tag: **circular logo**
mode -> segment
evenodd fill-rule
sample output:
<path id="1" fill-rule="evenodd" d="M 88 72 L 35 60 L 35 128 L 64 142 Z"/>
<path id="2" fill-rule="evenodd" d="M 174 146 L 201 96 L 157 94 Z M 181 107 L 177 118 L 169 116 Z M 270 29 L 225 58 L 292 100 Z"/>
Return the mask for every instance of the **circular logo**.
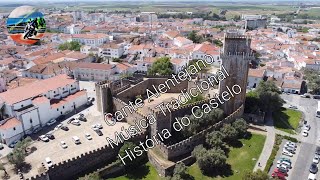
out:
<path id="1" fill-rule="evenodd" d="M 46 28 L 46 23 L 43 15 L 41 12 L 37 11 L 37 9 L 31 6 L 20 6 L 13 10 L 8 17 L 6 25 L 7 25 L 8 32 L 11 38 L 16 42 L 20 44 L 34 44 L 40 40 L 44 35 Z"/>

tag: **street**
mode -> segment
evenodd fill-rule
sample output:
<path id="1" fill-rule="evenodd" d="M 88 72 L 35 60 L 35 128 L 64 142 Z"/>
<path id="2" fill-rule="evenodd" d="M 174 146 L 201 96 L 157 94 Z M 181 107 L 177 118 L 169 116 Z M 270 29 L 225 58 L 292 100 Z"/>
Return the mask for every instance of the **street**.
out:
<path id="1" fill-rule="evenodd" d="M 319 133 L 320 127 L 318 124 L 319 118 L 316 118 L 315 115 L 317 107 L 317 99 L 303 98 L 298 95 L 291 94 L 289 95 L 284 94 L 282 97 L 289 105 L 297 106 L 299 110 L 303 112 L 305 117 L 304 118 L 308 123 L 311 127 L 308 137 L 302 137 L 300 133 L 301 139 L 301 149 L 296 162 L 292 170 L 292 175 L 287 179 L 294 180 L 308 179 L 310 166 L 314 157 L 314 153 L 317 145 L 320 145 L 318 141 L 319 137 Z M 317 175 L 317 179 L 320 177 L 319 172 Z"/>

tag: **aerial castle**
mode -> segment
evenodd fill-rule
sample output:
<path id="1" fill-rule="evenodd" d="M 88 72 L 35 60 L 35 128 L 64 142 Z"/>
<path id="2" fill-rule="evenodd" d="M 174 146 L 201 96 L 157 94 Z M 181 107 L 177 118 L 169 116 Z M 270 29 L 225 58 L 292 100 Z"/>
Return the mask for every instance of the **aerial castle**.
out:
<path id="1" fill-rule="evenodd" d="M 229 115 L 241 106 L 245 101 L 248 74 L 249 66 L 250 61 L 254 58 L 254 56 L 250 47 L 251 43 L 251 38 L 242 34 L 239 30 L 230 30 L 225 33 L 224 40 L 224 46 L 222 52 L 220 56 L 222 60 L 221 66 L 223 66 L 228 72 L 230 76 L 220 82 L 219 90 L 220 96 L 222 92 L 227 91 L 227 87 L 231 87 L 237 83 L 241 88 L 241 93 L 231 99 L 223 104 L 223 109 L 225 113 Z"/>

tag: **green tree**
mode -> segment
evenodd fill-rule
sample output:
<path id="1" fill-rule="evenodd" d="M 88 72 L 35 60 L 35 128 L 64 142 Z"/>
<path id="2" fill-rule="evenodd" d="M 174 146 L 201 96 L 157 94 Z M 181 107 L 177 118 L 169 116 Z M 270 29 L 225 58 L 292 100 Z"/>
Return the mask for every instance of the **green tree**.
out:
<path id="1" fill-rule="evenodd" d="M 199 109 L 194 112 L 194 115 L 190 115 L 189 117 L 190 121 L 190 125 L 183 129 L 183 135 L 186 137 L 190 136 L 195 134 L 218 122 L 223 119 L 223 117 L 224 113 L 222 109 L 218 108 L 211 110 L 210 112 L 206 114 L 202 112 L 203 111 Z M 196 118 L 199 117 L 202 115 L 202 117 L 200 118 Z"/>
<path id="2" fill-rule="evenodd" d="M 196 157 L 201 157 L 206 153 L 206 149 L 202 146 L 204 145 L 199 145 L 197 146 L 196 146 L 192 152 L 192 156 L 198 158 Z"/>
<path id="3" fill-rule="evenodd" d="M 187 173 L 187 168 L 184 163 L 180 162 L 178 163 L 177 163 L 174 169 L 173 178 L 172 176 L 171 180 L 193 180 L 194 178 Z"/>
<path id="4" fill-rule="evenodd" d="M 308 69 L 304 69 L 304 79 L 308 80 L 307 81 L 308 90 L 309 89 L 310 89 L 312 94 L 320 94 L 320 72 L 315 70 Z"/>
<path id="5" fill-rule="evenodd" d="M 114 111 L 113 106 L 114 108 L 112 93 L 111 94 L 111 90 L 108 86 L 107 88 L 106 97 L 106 102 L 107 100 L 106 105 L 106 112 L 109 113 L 113 113 Z"/>
<path id="6" fill-rule="evenodd" d="M 227 158 L 224 151 L 221 149 L 217 149 L 213 148 L 215 149 L 206 150 L 206 153 L 202 154 L 202 156 L 200 156 L 196 157 L 198 166 L 204 174 L 210 174 L 214 169 L 214 171 L 218 171 L 226 165 L 226 162 Z"/>
<path id="7" fill-rule="evenodd" d="M 79 42 L 75 41 L 70 41 L 72 42 L 66 42 L 62 44 L 61 43 L 58 47 L 58 49 L 63 51 L 64 50 L 80 51 L 81 45 Z"/>
<path id="8" fill-rule="evenodd" d="M 26 156 L 24 152 L 20 149 L 14 149 L 13 152 L 9 153 L 7 156 L 8 160 L 11 164 L 15 165 L 16 168 L 20 169 L 25 163 L 25 158 Z"/>
<path id="9" fill-rule="evenodd" d="M 99 174 L 100 173 L 98 173 L 94 172 L 96 173 L 91 173 L 87 175 L 86 175 L 83 177 L 78 178 L 78 180 L 102 180 L 102 179 Z"/>
<path id="10" fill-rule="evenodd" d="M 271 177 L 265 172 L 259 169 L 260 170 L 258 170 L 254 172 L 246 172 L 243 177 L 243 180 L 271 180 Z"/>
<path id="11" fill-rule="evenodd" d="M 273 111 L 281 108 L 284 102 L 284 101 L 280 96 L 281 92 L 278 87 L 277 87 L 273 81 L 261 81 L 258 86 L 256 90 L 257 93 L 259 98 L 260 104 L 260 108 L 266 112 L 269 111 Z"/>
<path id="12" fill-rule="evenodd" d="M 251 91 L 246 94 L 245 105 L 245 112 L 248 113 L 253 113 L 257 111 L 260 107 L 260 101 L 258 93 L 255 91 Z"/>
<path id="13" fill-rule="evenodd" d="M 123 160 L 125 163 L 126 168 L 130 170 L 135 168 L 141 166 L 141 164 L 145 164 L 143 162 L 146 158 L 146 154 L 144 151 L 143 154 L 140 156 L 136 156 L 136 158 L 131 160 L 129 159 L 128 158 Z M 126 153 L 130 153 L 129 151 L 134 149 L 137 145 L 135 143 L 128 141 L 126 141 L 120 149 L 119 151 L 119 155 L 122 157 L 124 157 L 128 154 Z M 118 155 L 119 160 L 121 161 L 119 157 Z"/>
<path id="14" fill-rule="evenodd" d="M 173 65 L 168 57 L 162 57 L 158 59 L 157 59 L 149 69 L 148 72 L 149 75 L 170 75 L 174 73 L 173 70 Z"/>
<path id="15" fill-rule="evenodd" d="M 196 31 L 192 30 L 194 31 L 191 31 L 188 35 L 188 39 L 192 40 L 194 43 L 201 43 L 202 39 L 202 37 L 197 35 Z"/>
<path id="16" fill-rule="evenodd" d="M 238 133 L 234 127 L 230 124 L 224 124 L 224 125 L 220 130 L 224 138 L 224 140 L 229 142 L 233 141 L 237 139 Z"/>
<path id="17" fill-rule="evenodd" d="M 232 125 L 238 133 L 238 136 L 241 137 L 242 137 L 247 133 L 248 125 L 247 123 L 244 119 L 240 118 L 241 119 L 236 119 L 235 122 L 232 123 Z"/>
<path id="18" fill-rule="evenodd" d="M 215 147 L 222 147 L 224 144 L 223 140 L 223 136 L 221 132 L 219 131 L 214 131 L 206 135 L 206 143 L 210 145 L 210 147 L 214 148 Z"/>

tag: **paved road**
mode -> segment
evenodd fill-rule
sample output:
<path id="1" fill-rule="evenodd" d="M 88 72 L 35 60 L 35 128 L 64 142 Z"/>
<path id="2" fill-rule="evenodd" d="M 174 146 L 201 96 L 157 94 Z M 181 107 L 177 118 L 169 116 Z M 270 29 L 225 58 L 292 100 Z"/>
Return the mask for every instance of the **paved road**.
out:
<path id="1" fill-rule="evenodd" d="M 265 142 L 264 147 L 260 156 L 254 168 L 254 172 L 255 171 L 259 169 L 264 170 L 269 157 L 271 155 L 275 139 L 275 130 L 273 124 L 272 115 L 270 114 L 272 113 L 268 114 L 266 118 L 266 122 L 265 127 L 267 131 L 267 137 Z M 260 167 L 259 165 L 260 162 Z"/>
<path id="2" fill-rule="evenodd" d="M 300 96 L 296 95 L 282 95 L 282 98 L 288 102 L 288 104 L 295 105 L 297 106 L 299 110 L 303 111 L 305 115 L 305 119 L 311 127 L 311 130 L 309 131 L 309 135 L 307 138 L 301 137 L 301 149 L 294 167 L 292 173 L 292 174 L 289 179 L 292 180 L 296 180 L 307 179 L 309 174 L 309 168 L 312 162 L 313 156 L 314 158 L 314 153 L 317 145 L 320 145 L 317 140 L 319 139 L 319 135 L 318 131 L 320 131 L 319 119 L 315 117 L 315 115 L 317 107 L 317 101 L 319 101 L 315 99 L 301 98 Z M 318 172 L 318 178 L 320 177 Z"/>

